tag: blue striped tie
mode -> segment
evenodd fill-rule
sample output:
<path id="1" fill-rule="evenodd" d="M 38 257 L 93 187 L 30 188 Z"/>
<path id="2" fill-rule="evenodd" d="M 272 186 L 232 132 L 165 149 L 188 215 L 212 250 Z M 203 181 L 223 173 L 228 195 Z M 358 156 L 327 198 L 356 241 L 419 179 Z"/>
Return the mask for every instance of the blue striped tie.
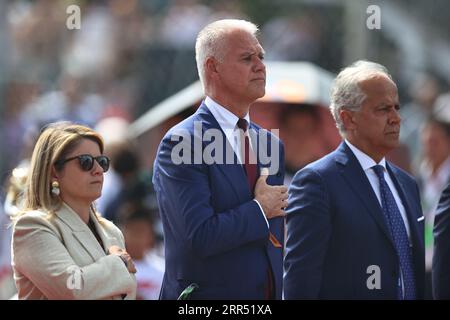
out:
<path id="1" fill-rule="evenodd" d="M 379 178 L 382 207 L 396 249 L 400 264 L 400 269 L 403 279 L 404 292 L 402 292 L 401 282 L 399 281 L 398 293 L 399 299 L 412 300 L 416 298 L 415 280 L 414 273 L 412 255 L 412 251 L 410 246 L 406 228 L 399 209 L 396 203 L 393 195 L 389 187 L 384 178 L 384 167 L 380 165 L 371 167 Z"/>

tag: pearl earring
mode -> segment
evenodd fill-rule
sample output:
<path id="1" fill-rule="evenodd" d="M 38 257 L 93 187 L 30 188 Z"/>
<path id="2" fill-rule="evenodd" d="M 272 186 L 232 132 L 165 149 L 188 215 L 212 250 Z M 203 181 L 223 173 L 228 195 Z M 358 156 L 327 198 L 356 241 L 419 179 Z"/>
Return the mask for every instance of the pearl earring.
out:
<path id="1" fill-rule="evenodd" d="M 58 181 L 54 181 L 53 180 L 52 185 L 51 193 L 56 196 L 59 196 L 60 192 L 59 184 Z"/>

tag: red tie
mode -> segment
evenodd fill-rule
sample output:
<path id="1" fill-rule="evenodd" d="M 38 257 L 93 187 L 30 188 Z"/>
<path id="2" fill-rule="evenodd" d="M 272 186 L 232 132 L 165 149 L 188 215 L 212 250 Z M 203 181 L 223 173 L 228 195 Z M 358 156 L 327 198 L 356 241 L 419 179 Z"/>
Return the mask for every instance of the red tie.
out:
<path id="1" fill-rule="evenodd" d="M 241 148 L 244 150 L 241 153 L 242 162 L 247 176 L 247 179 L 252 195 L 254 194 L 254 188 L 256 184 L 257 178 L 257 165 L 255 155 L 250 144 L 249 135 L 247 131 L 248 129 L 248 122 L 244 119 L 240 118 L 237 123 L 238 128 L 242 129 L 244 134 L 241 137 Z"/>
<path id="2" fill-rule="evenodd" d="M 254 195 L 254 188 L 256 184 L 257 178 L 257 164 L 256 160 L 255 155 L 250 144 L 249 135 L 247 131 L 248 129 L 248 123 L 245 119 L 239 118 L 237 125 L 244 132 L 243 136 L 241 133 L 241 149 L 243 149 L 241 153 L 241 158 L 243 163 L 251 193 Z M 269 300 L 274 299 L 274 289 L 273 276 L 272 271 L 270 265 L 268 269 L 267 282 L 265 288 L 265 298 Z M 269 240 L 273 243 L 274 239 L 278 244 L 278 242 L 271 232 Z"/>
<path id="3" fill-rule="evenodd" d="M 239 118 L 237 125 L 244 133 L 241 137 L 241 148 L 243 149 L 241 153 L 241 158 L 243 159 L 243 163 L 251 193 L 254 196 L 254 189 L 256 184 L 257 178 L 257 163 L 255 155 L 250 144 L 249 135 L 247 131 L 248 129 L 248 123 L 245 119 Z M 269 239 L 274 246 L 278 248 L 282 248 L 281 244 L 271 232 Z"/>

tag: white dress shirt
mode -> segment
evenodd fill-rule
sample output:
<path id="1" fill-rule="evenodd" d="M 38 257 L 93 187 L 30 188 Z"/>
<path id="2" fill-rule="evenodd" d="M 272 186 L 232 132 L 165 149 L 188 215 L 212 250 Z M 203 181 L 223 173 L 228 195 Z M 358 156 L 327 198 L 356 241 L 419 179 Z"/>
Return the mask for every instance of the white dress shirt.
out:
<path id="1" fill-rule="evenodd" d="M 239 163 L 242 163 L 241 154 L 241 141 L 237 125 L 239 119 L 236 115 L 213 100 L 207 96 L 204 102 L 215 118 L 218 122 L 221 128 L 224 132 L 227 139 L 234 151 L 237 156 Z M 250 118 L 248 112 L 244 118 L 250 126 Z M 251 139 L 248 140 L 252 146 Z"/>
<path id="2" fill-rule="evenodd" d="M 238 117 L 227 109 L 219 104 L 209 97 L 207 96 L 205 99 L 204 103 L 210 111 L 219 124 L 220 127 L 225 134 L 228 141 L 232 147 L 234 152 L 237 156 L 239 162 L 242 163 L 241 156 L 241 139 L 239 139 L 240 136 L 238 132 L 239 128 L 237 127 Z M 259 202 L 255 199 L 252 199 L 257 203 L 266 222 L 269 228 L 269 223 Z M 250 118 L 248 112 L 244 118 L 250 126 Z M 251 139 L 249 139 L 250 147 L 252 144 Z"/>

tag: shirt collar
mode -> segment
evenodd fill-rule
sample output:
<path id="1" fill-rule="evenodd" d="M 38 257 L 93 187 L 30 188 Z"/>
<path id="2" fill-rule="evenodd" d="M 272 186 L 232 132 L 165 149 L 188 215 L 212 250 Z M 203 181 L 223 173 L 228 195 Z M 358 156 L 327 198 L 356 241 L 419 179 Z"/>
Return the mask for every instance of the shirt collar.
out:
<path id="1" fill-rule="evenodd" d="M 215 118 L 218 122 L 223 131 L 226 132 L 229 130 L 234 131 L 237 127 L 237 122 L 239 118 L 234 114 L 230 111 L 215 101 L 211 98 L 207 96 L 204 102 L 207 107 L 211 112 Z M 248 112 L 244 118 L 250 125 L 250 120 L 249 113 Z"/>
<path id="2" fill-rule="evenodd" d="M 364 171 L 365 171 L 371 168 L 376 165 L 381 165 L 386 171 L 386 161 L 384 157 L 383 157 L 379 163 L 377 163 L 369 156 L 350 143 L 346 138 L 345 142 L 349 147 L 356 157 Z"/>

